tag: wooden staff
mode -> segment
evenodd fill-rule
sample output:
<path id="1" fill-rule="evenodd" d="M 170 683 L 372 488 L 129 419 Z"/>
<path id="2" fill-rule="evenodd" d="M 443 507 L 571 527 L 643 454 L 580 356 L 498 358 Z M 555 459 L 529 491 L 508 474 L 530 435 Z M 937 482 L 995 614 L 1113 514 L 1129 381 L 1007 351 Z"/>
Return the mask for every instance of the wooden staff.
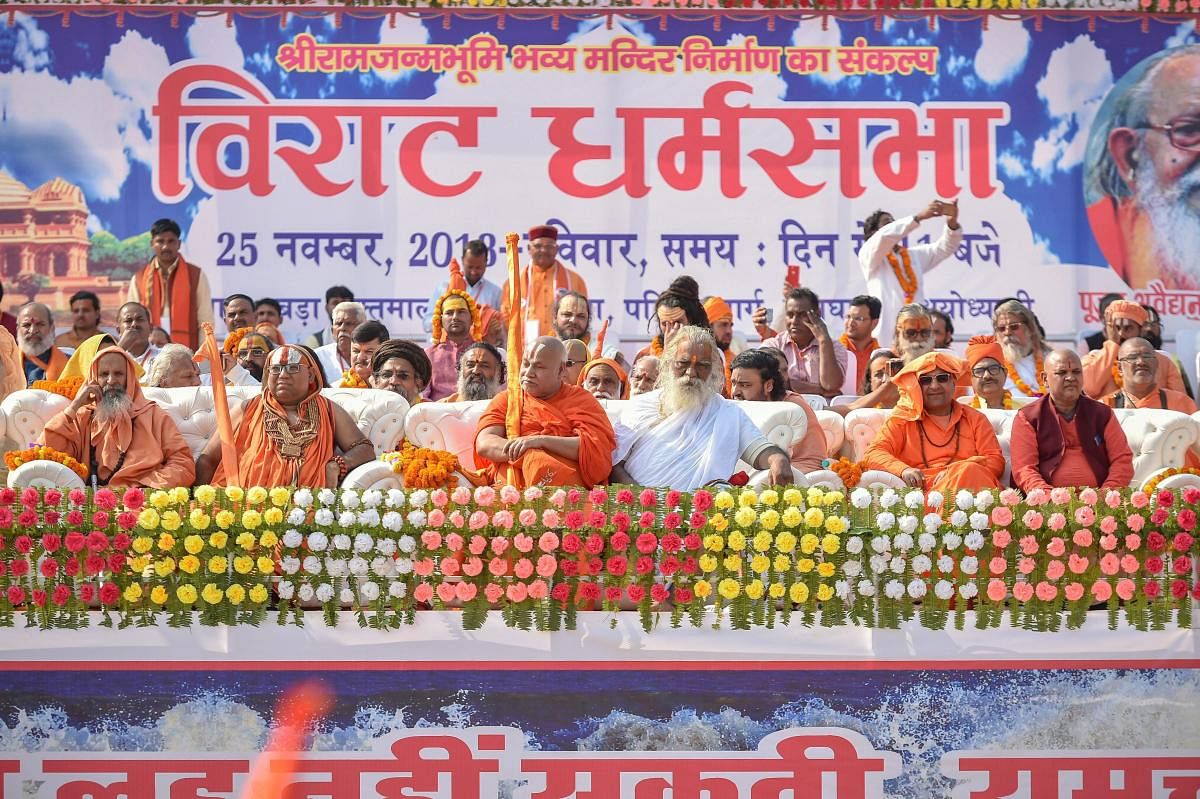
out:
<path id="1" fill-rule="evenodd" d="M 217 424 L 217 431 L 221 441 L 222 459 L 227 486 L 240 486 L 240 461 L 234 443 L 234 437 L 224 378 L 224 372 L 221 352 L 216 341 L 212 324 L 204 321 L 201 325 L 204 338 L 194 358 L 196 362 L 210 361 L 214 407 Z"/>

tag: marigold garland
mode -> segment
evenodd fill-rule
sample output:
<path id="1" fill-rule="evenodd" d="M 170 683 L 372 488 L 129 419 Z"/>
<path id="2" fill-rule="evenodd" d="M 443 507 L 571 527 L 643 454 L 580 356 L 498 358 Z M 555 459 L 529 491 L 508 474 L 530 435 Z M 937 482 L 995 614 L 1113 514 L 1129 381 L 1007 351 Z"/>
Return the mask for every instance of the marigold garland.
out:
<path id="1" fill-rule="evenodd" d="M 478 306 L 474 299 L 466 290 L 458 289 L 448 289 L 437 301 L 432 319 L 432 338 L 434 342 L 442 342 L 444 335 L 441 318 L 443 305 L 446 299 L 456 296 L 462 298 L 466 302 L 471 315 L 470 337 L 477 342 L 482 339 L 482 327 L 481 318 Z"/>
<path id="2" fill-rule="evenodd" d="M 1154 476 L 1142 489 L 1143 493 L 1150 497 L 1154 496 L 1160 483 L 1166 478 L 1182 474 L 1187 474 L 1200 476 L 1200 469 L 1185 467 L 1175 467 L 1166 469 Z"/>
<path id="3" fill-rule="evenodd" d="M 240 343 L 247 335 L 255 332 L 253 327 L 242 327 L 230 333 L 223 343 L 223 351 L 232 356 L 236 355 L 237 349 Z"/>
<path id="4" fill-rule="evenodd" d="M 1003 409 L 1010 410 L 1014 409 L 1014 404 L 1011 392 L 1006 389 L 1003 394 Z M 970 406 L 976 409 L 982 409 L 984 406 L 982 399 L 979 395 L 972 395 Z"/>
<path id="5" fill-rule="evenodd" d="M 1004 365 L 1009 377 L 1025 396 L 1034 397 L 1038 397 L 1043 396 L 1046 392 L 1046 387 L 1041 381 L 1041 376 L 1043 369 L 1044 359 L 1041 353 L 1034 353 L 1035 365 L 1035 374 L 1038 381 L 1038 387 L 1036 391 L 1023 380 L 1013 365 L 1005 361 Z"/>
<path id="6" fill-rule="evenodd" d="M 369 387 L 368 383 L 352 368 L 343 372 L 339 385 L 340 388 L 360 389 Z"/>
<path id="7" fill-rule="evenodd" d="M 35 445 L 23 450 L 15 450 L 5 453 L 4 460 L 8 469 L 12 471 L 24 464 L 40 460 L 52 461 L 62 464 L 77 474 L 81 479 L 86 480 L 88 476 L 88 468 L 71 456 L 55 449 L 44 445 Z"/>
<path id="8" fill-rule="evenodd" d="M 406 440 L 397 452 L 385 453 L 381 459 L 392 464 L 393 471 L 402 476 L 406 488 L 453 488 L 459 484 L 455 472 L 461 469 L 457 458 L 452 452 L 417 447 Z"/>
<path id="9" fill-rule="evenodd" d="M 1123 390 L 1123 377 L 1117 364 L 1114 364 L 1111 368 L 1111 374 L 1118 391 Z"/>
<path id="10" fill-rule="evenodd" d="M 898 263 L 895 253 L 891 252 L 887 253 L 887 259 L 896 278 L 904 292 L 906 305 L 913 303 L 918 287 L 918 280 L 912 267 L 910 254 L 907 248 L 900 247 L 900 259 L 903 263 L 903 267 Z"/>
<path id="11" fill-rule="evenodd" d="M 75 398 L 84 381 L 82 377 L 69 377 L 56 380 L 37 380 L 32 384 L 31 388 L 46 391 L 60 395 L 70 400 Z"/>
<path id="12" fill-rule="evenodd" d="M 828 468 L 837 474 L 847 488 L 855 488 L 860 482 L 863 470 L 858 463 L 851 461 L 844 457 L 838 459 L 830 462 Z"/>

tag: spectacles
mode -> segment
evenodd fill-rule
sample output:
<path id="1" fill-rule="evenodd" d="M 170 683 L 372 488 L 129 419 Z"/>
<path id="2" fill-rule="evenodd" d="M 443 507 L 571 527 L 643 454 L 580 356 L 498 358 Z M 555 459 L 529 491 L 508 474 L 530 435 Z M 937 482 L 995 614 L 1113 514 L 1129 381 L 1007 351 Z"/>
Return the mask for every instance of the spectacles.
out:
<path id="1" fill-rule="evenodd" d="M 1200 151 L 1200 119 L 1185 119 L 1164 124 L 1155 124 L 1149 123 L 1133 126 L 1137 129 L 1147 129 L 1166 133 L 1171 144 L 1178 149 L 1189 151 Z"/>
<path id="2" fill-rule="evenodd" d="M 909 329 L 903 331 L 903 335 L 906 340 L 912 341 L 928 339 L 932 336 L 932 328 L 927 328 L 925 329 Z"/>
<path id="3" fill-rule="evenodd" d="M 927 374 L 919 376 L 918 381 L 921 387 L 927 387 L 931 385 L 936 381 L 940 385 L 945 385 L 953 382 L 953 377 L 946 373 L 939 373 L 937 374 Z"/>
<path id="4" fill-rule="evenodd" d="M 1016 333 L 1026 326 L 1027 323 L 1018 321 L 1005 325 L 998 325 L 994 327 L 994 332 L 998 335 L 1010 335 Z"/>
<path id="5" fill-rule="evenodd" d="M 565 361 L 565 366 L 572 367 L 585 363 L 585 361 L 581 360 L 571 360 L 569 359 Z"/>
<path id="6" fill-rule="evenodd" d="M 1136 363 L 1147 363 L 1154 362 L 1157 356 L 1152 353 L 1146 353 L 1144 354 L 1129 355 L 1117 359 L 1122 363 L 1127 363 L 1131 364 Z"/>
<path id="7" fill-rule="evenodd" d="M 238 359 L 243 359 L 247 357 L 264 357 L 267 353 L 267 349 L 255 347 L 240 351 L 237 355 Z"/>
<path id="8" fill-rule="evenodd" d="M 389 381 L 394 379 L 403 380 L 409 376 L 407 372 L 386 370 L 375 373 L 376 378 L 381 381 Z"/>
<path id="9" fill-rule="evenodd" d="M 986 376 L 998 376 L 1005 370 L 1000 365 L 996 364 L 989 366 L 979 367 L 972 369 L 972 375 L 978 378 L 982 378 Z"/>
<path id="10" fill-rule="evenodd" d="M 291 374 L 297 374 L 301 368 L 301 364 L 277 364 L 269 366 L 269 373 L 272 375 L 279 375 L 284 372 Z"/>

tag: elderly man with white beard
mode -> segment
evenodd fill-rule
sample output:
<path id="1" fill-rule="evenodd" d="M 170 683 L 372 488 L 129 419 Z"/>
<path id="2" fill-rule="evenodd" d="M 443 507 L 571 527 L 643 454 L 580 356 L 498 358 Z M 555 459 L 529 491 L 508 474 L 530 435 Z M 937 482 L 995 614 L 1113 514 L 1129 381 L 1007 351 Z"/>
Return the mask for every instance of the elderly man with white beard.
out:
<path id="1" fill-rule="evenodd" d="M 30 387 L 37 380 L 57 380 L 67 364 L 68 357 L 62 350 L 54 346 L 55 337 L 52 315 L 49 308 L 41 303 L 32 302 L 20 307 L 17 318 L 17 341 L 21 355 L 21 361 L 26 381 Z"/>
<path id="2" fill-rule="evenodd" d="M 1043 374 L 1044 360 L 1050 349 L 1043 340 L 1037 318 L 1029 308 L 1017 300 L 1008 300 L 994 307 L 992 319 L 995 338 L 999 342 L 1005 361 L 1004 366 L 1007 373 L 1005 388 L 1013 398 L 1036 398 L 1044 395 L 1046 390 Z"/>
<path id="3" fill-rule="evenodd" d="M 933 336 L 933 322 L 932 317 L 924 306 L 919 304 L 909 304 L 902 307 L 897 315 L 894 332 L 894 349 L 898 355 L 906 364 L 934 349 Z"/>
<path id="4" fill-rule="evenodd" d="M 616 425 L 617 445 L 611 482 L 670 487 L 688 492 L 713 481 L 727 480 L 734 472 L 739 458 L 756 468 L 769 470 L 772 485 L 793 483 L 789 454 L 768 441 L 740 407 L 720 395 L 724 382 L 723 357 L 711 334 L 701 327 L 685 326 L 670 338 L 664 350 L 657 389 L 631 399 Z"/>
<path id="5" fill-rule="evenodd" d="M 456 392 L 438 402 L 449 402 L 491 400 L 504 388 L 506 380 L 506 370 L 502 354 L 490 344 L 480 341 L 471 344 L 463 350 L 459 358 L 457 388 Z"/>

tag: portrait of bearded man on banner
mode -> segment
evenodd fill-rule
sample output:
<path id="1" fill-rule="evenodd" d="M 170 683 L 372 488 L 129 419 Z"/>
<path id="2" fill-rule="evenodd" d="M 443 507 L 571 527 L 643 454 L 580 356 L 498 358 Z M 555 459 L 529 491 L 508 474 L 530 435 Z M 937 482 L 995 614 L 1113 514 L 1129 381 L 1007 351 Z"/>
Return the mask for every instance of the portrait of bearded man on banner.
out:
<path id="1" fill-rule="evenodd" d="M 1161 51 L 1139 62 L 1116 84 L 1103 101 L 1089 134 L 1084 190 L 1090 227 L 1109 265 L 1133 288 L 1141 288 L 1158 279 L 1166 289 L 1200 290 L 1200 263 L 1194 255 L 1200 250 L 1200 45 L 1190 45 Z"/>

